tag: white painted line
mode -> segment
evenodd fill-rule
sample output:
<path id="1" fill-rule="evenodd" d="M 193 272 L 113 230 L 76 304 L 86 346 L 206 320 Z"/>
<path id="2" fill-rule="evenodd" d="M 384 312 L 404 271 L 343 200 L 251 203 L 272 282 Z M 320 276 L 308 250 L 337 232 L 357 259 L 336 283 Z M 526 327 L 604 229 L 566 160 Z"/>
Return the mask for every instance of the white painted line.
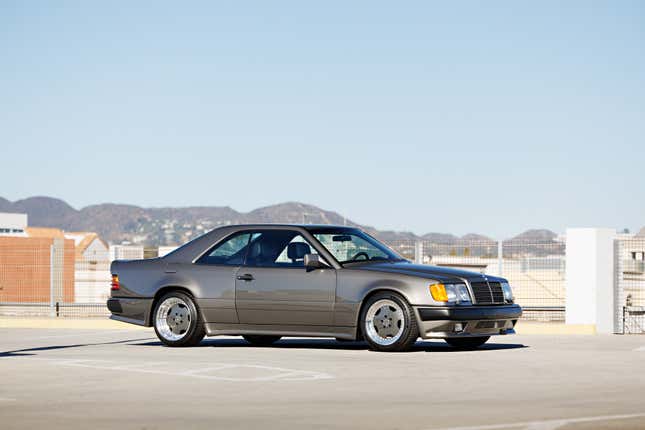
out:
<path id="1" fill-rule="evenodd" d="M 456 427 L 442 428 L 437 430 L 486 430 L 509 429 L 540 430 L 553 430 L 569 424 L 590 422 L 607 421 L 624 419 L 641 418 L 645 417 L 645 413 L 641 414 L 617 415 L 598 416 L 574 418 L 557 419 L 553 420 L 533 421 L 485 425 Z"/>
<path id="2" fill-rule="evenodd" d="M 645 352 L 645 346 L 640 347 L 633 350 L 635 351 L 638 351 Z"/>
<path id="3" fill-rule="evenodd" d="M 0 402 L 12 402 L 17 400 L 13 398 L 10 398 L 0 397 Z"/>
<path id="4" fill-rule="evenodd" d="M 332 375 L 326 373 L 314 371 L 291 369 L 259 365 L 247 365 L 227 363 L 210 363 L 206 366 L 190 369 L 176 370 L 152 369 L 151 366 L 167 364 L 167 362 L 137 363 L 127 363 L 104 360 L 72 359 L 58 359 L 49 358 L 43 359 L 52 364 L 66 366 L 115 371 L 168 375 L 183 378 L 196 378 L 200 379 L 242 382 L 277 381 L 299 381 L 333 379 Z M 245 370 L 250 371 L 254 374 L 263 370 L 266 375 L 243 377 L 245 376 L 232 376 L 224 374 L 204 374 L 208 372 L 228 371 L 233 370 L 243 374 Z"/>
<path id="5" fill-rule="evenodd" d="M 211 371 L 216 371 L 231 368 L 237 367 L 237 365 L 229 364 L 223 364 L 218 366 L 212 366 L 194 369 L 181 372 L 179 373 L 183 376 L 199 376 L 200 373 L 205 373 Z"/>

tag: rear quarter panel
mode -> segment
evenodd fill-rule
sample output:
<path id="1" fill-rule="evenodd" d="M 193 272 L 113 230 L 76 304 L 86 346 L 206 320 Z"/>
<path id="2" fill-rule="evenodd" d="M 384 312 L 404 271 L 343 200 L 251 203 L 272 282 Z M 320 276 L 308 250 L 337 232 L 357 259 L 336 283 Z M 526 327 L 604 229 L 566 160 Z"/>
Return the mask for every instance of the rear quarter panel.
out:
<path id="1" fill-rule="evenodd" d="M 164 269 L 165 265 L 161 259 L 150 259 L 146 260 L 116 260 L 111 265 L 111 273 L 118 275 L 120 287 L 118 291 L 112 291 L 112 297 L 119 297 L 148 298 L 153 297 L 156 290 L 154 286 L 164 274 Z"/>
<path id="2" fill-rule="evenodd" d="M 230 266 L 214 266 L 189 263 L 176 263 L 168 262 L 163 259 L 150 259 L 152 260 L 115 261 L 111 267 L 112 273 L 118 275 L 121 287 L 119 291 L 113 292 L 112 297 L 135 298 L 152 298 L 163 289 L 174 287 L 179 287 L 189 291 L 194 298 L 205 322 L 238 322 L 237 315 L 235 309 L 235 277 L 238 267 Z"/>

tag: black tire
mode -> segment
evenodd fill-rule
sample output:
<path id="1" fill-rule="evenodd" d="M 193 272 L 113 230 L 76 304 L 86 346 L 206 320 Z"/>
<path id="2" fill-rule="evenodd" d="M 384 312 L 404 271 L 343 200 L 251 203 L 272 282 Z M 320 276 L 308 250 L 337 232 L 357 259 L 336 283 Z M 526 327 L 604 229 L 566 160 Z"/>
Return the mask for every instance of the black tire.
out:
<path id="1" fill-rule="evenodd" d="M 157 336 L 161 342 L 168 346 L 175 347 L 188 347 L 198 345 L 205 336 L 205 326 L 194 300 L 191 296 L 180 291 L 171 291 L 160 298 L 156 303 L 152 317 L 153 325 Z M 159 327 L 158 316 L 159 309 L 165 301 L 174 298 L 181 300 L 185 305 L 185 309 L 189 318 L 188 326 L 181 338 L 174 340 L 169 338 L 162 333 L 163 329 Z"/>
<path id="2" fill-rule="evenodd" d="M 243 338 L 248 342 L 256 346 L 269 346 L 281 339 L 281 336 L 263 335 L 243 335 Z"/>
<path id="3" fill-rule="evenodd" d="M 464 349 L 473 349 L 478 347 L 482 345 L 487 342 L 490 338 L 490 336 L 486 336 L 482 337 L 476 337 L 454 338 L 445 338 L 444 340 L 450 345 L 457 348 Z"/>
<path id="4" fill-rule="evenodd" d="M 379 292 L 372 296 L 363 304 L 359 319 L 360 329 L 363 338 L 372 350 L 388 352 L 398 352 L 410 350 L 419 336 L 419 332 L 416 318 L 411 307 L 403 297 L 396 293 L 390 292 Z M 368 323 L 366 319 L 370 307 L 381 300 L 388 300 L 397 304 L 402 313 L 403 317 L 402 321 L 403 325 L 403 329 L 398 339 L 393 343 L 385 345 L 375 341 L 370 336 L 370 329 L 368 329 Z"/>

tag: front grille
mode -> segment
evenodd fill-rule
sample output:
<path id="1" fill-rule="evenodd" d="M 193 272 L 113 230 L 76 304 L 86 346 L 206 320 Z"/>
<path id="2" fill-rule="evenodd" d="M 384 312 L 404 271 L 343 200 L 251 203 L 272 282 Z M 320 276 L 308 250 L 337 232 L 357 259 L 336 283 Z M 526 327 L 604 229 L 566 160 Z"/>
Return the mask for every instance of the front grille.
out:
<path id="1" fill-rule="evenodd" d="M 503 290 L 500 283 L 498 282 L 489 282 L 494 303 L 504 303 L 504 295 Z"/>
<path id="2" fill-rule="evenodd" d="M 471 286 L 476 304 L 504 304 L 504 295 L 500 282 L 476 281 L 477 282 L 471 282 Z"/>

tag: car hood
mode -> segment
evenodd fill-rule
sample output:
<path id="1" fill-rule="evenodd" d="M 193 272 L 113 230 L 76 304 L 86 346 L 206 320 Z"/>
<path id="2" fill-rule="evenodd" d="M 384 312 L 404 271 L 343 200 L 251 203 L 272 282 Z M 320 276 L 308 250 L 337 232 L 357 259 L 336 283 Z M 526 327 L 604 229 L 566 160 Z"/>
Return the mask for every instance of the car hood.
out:
<path id="1" fill-rule="evenodd" d="M 399 274 L 424 278 L 447 282 L 466 279 L 471 280 L 479 280 L 487 279 L 490 281 L 505 281 L 505 279 L 488 275 L 484 275 L 480 273 L 444 267 L 428 265 L 414 264 L 407 262 L 379 262 L 377 263 L 369 263 L 351 267 L 353 269 Z"/>

